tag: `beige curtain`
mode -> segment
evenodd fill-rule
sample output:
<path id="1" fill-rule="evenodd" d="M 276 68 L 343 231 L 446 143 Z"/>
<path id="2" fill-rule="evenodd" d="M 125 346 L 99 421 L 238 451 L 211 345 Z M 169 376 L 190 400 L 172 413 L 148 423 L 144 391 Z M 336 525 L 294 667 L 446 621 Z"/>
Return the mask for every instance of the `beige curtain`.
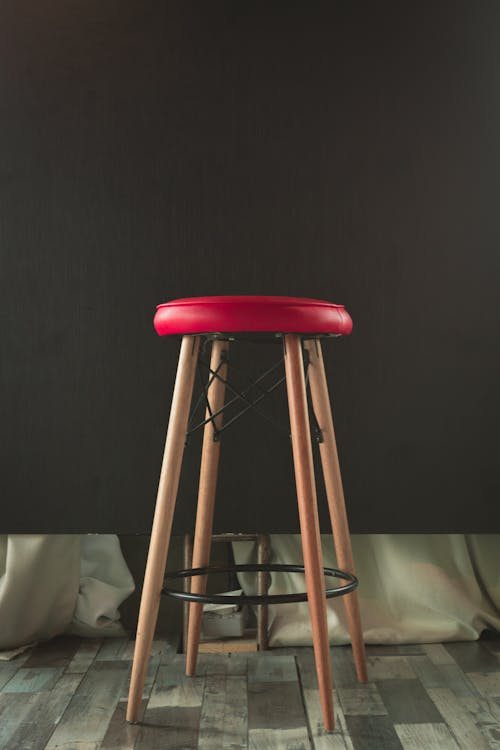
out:
<path id="1" fill-rule="evenodd" d="M 367 643 L 387 644 L 466 640 L 475 640 L 485 628 L 500 630 L 500 535 L 384 535 L 353 535 L 352 542 L 358 577 L 360 581 L 359 594 L 364 636 Z M 311 632 L 307 603 L 270 605 L 270 646 L 298 646 L 311 644 Z M 272 558 L 274 562 L 302 562 L 300 535 L 272 535 Z M 328 600 L 328 623 L 331 642 L 338 644 L 349 643 L 349 637 L 341 598 Z M 304 591 L 304 576 L 300 574 L 273 574 L 270 593 Z M 237 542 L 233 546 L 235 560 L 240 563 L 256 561 L 254 543 Z M 336 567 L 331 535 L 321 535 L 325 567 Z M 255 574 L 240 575 L 240 582 L 248 593 L 255 592 Z"/>
<path id="2" fill-rule="evenodd" d="M 122 555 L 118 538 L 114 535 L 0 535 L 0 650 L 10 650 L 66 632 L 88 636 L 103 635 L 115 636 L 124 633 L 119 621 L 118 605 L 134 590 L 134 582 Z"/>

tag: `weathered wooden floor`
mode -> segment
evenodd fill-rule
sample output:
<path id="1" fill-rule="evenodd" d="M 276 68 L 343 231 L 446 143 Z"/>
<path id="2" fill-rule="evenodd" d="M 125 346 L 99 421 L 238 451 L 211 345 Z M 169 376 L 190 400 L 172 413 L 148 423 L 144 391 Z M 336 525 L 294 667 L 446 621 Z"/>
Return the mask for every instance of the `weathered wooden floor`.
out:
<path id="1" fill-rule="evenodd" d="M 42 644 L 12 662 L 0 662 L 0 747 L 12 750 L 98 750 L 153 750 L 199 748 L 206 750 L 278 750 L 418 750 L 485 750 L 489 748 L 500 750 L 500 641 L 391 647 L 368 647 L 370 683 L 361 687 L 356 681 L 349 647 L 335 647 L 331 649 L 335 683 L 336 731 L 332 734 L 323 733 L 312 651 L 308 648 L 280 649 L 249 655 L 199 655 L 199 676 L 184 678 L 184 656 L 176 654 L 173 646 L 165 641 L 155 641 L 143 698 L 142 723 L 134 726 L 125 723 L 126 696 L 134 642 L 123 639 L 100 641 L 64 637 Z"/>

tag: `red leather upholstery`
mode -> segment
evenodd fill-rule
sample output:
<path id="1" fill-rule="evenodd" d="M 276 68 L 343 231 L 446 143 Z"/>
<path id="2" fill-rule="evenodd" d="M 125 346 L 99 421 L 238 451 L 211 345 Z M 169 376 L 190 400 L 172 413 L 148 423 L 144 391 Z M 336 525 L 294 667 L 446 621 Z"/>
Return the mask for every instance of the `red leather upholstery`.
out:
<path id="1" fill-rule="evenodd" d="M 154 320 L 155 329 L 159 335 L 215 333 L 255 332 L 308 333 L 347 335 L 352 331 L 352 321 L 350 316 L 342 305 L 336 305 L 325 301 L 312 299 L 280 296 L 213 296 L 179 299 L 159 305 Z"/>

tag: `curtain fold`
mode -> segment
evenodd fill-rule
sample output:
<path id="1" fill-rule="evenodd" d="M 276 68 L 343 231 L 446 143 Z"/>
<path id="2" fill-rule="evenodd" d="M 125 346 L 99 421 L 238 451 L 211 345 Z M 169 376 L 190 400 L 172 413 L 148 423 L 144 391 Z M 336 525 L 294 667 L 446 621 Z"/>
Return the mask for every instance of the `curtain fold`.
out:
<path id="1" fill-rule="evenodd" d="M 124 633 L 119 619 L 118 605 L 134 590 L 134 582 L 121 552 L 118 538 L 114 535 L 0 535 L 0 650 L 13 649 L 66 632 L 88 636 L 104 635 L 115 636 Z"/>
<path id="2" fill-rule="evenodd" d="M 365 641 L 374 644 L 388 644 L 469 640 L 477 639 L 484 629 L 500 630 L 500 535 L 382 535 L 353 535 L 352 540 L 356 569 L 360 584 L 358 591 Z M 311 645 L 311 631 L 307 602 L 269 606 L 270 636 L 270 646 L 296 646 Z M 300 535 L 272 535 L 271 539 L 272 561 L 283 563 L 302 562 Z M 342 598 L 328 599 L 328 622 L 331 644 L 350 643 Z M 304 591 L 304 575 L 272 573 L 272 584 L 270 590 L 273 594 Z M 256 548 L 253 543 L 240 542 L 232 544 L 236 563 L 256 562 Z M 321 536 L 325 567 L 336 567 L 332 536 L 326 534 Z M 246 593 L 257 593 L 255 574 L 239 574 L 240 582 Z"/>

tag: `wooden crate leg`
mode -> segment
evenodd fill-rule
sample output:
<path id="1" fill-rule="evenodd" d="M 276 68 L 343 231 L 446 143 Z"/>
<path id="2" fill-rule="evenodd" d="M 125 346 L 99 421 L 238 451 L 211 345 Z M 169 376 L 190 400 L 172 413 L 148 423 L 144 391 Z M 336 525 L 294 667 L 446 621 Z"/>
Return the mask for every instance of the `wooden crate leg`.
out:
<path id="1" fill-rule="evenodd" d="M 257 606 L 257 641 L 259 650 L 268 650 L 268 604 L 262 604 Z M 271 551 L 270 546 L 270 537 L 266 534 L 259 534 L 257 537 L 257 560 L 258 564 L 265 564 L 269 563 Z M 258 595 L 268 595 L 270 576 L 269 572 L 260 572 L 258 575 Z"/>

